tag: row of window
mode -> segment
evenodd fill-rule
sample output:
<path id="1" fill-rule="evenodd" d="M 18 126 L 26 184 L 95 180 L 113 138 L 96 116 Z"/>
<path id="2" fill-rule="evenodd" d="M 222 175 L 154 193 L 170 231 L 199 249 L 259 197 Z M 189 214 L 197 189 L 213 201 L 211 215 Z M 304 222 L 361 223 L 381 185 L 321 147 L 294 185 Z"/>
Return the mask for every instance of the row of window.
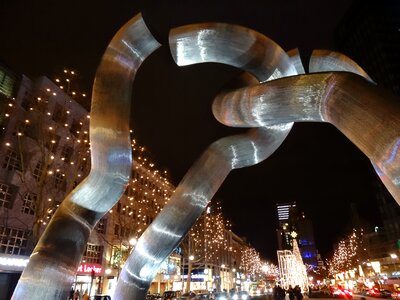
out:
<path id="1" fill-rule="evenodd" d="M 102 262 L 103 250 L 103 246 L 99 245 L 92 244 L 88 243 L 85 251 L 83 257 L 83 261 L 84 259 L 85 263 L 92 263 L 101 264 Z"/>
<path id="2" fill-rule="evenodd" d="M 21 105 L 26 111 L 30 111 L 31 108 L 36 109 L 43 113 L 46 113 L 48 101 L 49 99 L 49 95 L 44 95 L 35 99 L 29 92 L 25 92 L 25 94 L 22 100 Z M 56 104 L 52 114 L 52 119 L 57 122 L 63 125 L 68 121 L 68 114 L 66 109 L 64 105 L 57 103 Z M 82 122 L 78 121 L 74 119 L 71 124 L 70 131 L 74 136 L 78 135 L 82 128 Z"/>

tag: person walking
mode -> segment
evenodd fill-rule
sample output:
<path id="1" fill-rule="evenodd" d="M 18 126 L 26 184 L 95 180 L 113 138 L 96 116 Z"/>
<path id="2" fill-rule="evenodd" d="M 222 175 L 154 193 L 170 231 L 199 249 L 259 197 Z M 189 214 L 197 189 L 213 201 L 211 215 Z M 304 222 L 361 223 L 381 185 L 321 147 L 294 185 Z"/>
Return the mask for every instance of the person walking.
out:
<path id="1" fill-rule="evenodd" d="M 69 294 L 68 300 L 74 300 L 74 290 L 72 286 Z"/>
<path id="2" fill-rule="evenodd" d="M 75 300 L 81 300 L 81 294 L 79 289 L 78 288 L 75 292 L 74 297 Z"/>
<path id="3" fill-rule="evenodd" d="M 83 295 L 82 300 L 89 300 L 89 297 L 88 292 L 86 289 Z"/>
<path id="4" fill-rule="evenodd" d="M 289 285 L 289 287 L 287 291 L 288 295 L 290 300 L 294 300 L 295 296 L 294 291 L 291 285 Z"/>
<path id="5" fill-rule="evenodd" d="M 294 294 L 296 298 L 296 300 L 302 300 L 303 296 L 301 292 L 301 289 L 299 285 L 296 285 L 294 289 Z"/>

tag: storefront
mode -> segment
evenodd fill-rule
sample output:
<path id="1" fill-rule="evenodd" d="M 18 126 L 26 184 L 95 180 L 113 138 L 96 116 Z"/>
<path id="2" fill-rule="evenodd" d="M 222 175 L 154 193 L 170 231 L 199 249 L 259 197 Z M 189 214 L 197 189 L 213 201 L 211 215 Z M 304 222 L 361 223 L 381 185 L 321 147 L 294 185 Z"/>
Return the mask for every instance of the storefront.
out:
<path id="1" fill-rule="evenodd" d="M 74 290 L 79 290 L 82 295 L 86 291 L 91 297 L 98 293 L 102 293 L 103 285 L 103 281 L 104 273 L 102 265 L 98 264 L 80 264 L 77 270 L 77 272 L 73 286 Z"/>
<path id="2" fill-rule="evenodd" d="M 0 254 L 0 300 L 5 300 L 10 299 L 20 277 L 23 270 L 29 261 L 29 257 L 27 256 L 14 255 Z"/>

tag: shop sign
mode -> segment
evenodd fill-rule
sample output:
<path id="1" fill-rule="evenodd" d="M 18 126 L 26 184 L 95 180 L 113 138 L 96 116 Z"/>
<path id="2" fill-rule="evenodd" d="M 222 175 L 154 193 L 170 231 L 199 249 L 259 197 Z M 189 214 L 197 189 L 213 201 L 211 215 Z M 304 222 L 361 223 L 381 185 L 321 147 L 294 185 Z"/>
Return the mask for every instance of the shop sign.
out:
<path id="1" fill-rule="evenodd" d="M 103 270 L 102 271 L 102 266 L 99 264 L 80 264 L 77 270 L 78 273 L 83 274 L 81 273 L 88 274 L 92 274 L 94 275 L 101 274 Z"/>
<path id="2" fill-rule="evenodd" d="M 29 261 L 29 257 L 25 256 L 9 255 L 2 254 L 4 255 L 0 255 L 0 269 L 2 270 L 15 271 L 21 271 L 25 268 Z"/>

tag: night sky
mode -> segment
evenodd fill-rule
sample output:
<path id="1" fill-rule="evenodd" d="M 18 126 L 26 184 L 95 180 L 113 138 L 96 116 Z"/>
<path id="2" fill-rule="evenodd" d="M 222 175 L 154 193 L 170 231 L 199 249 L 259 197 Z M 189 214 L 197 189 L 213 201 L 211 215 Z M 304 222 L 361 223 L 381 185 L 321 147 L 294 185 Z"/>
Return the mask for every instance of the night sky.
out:
<path id="1" fill-rule="evenodd" d="M 153 34 L 164 46 L 150 56 L 139 71 L 133 87 L 132 126 L 140 144 L 147 147 L 159 168 L 165 168 L 169 171 L 172 181 L 176 186 L 195 160 L 211 143 L 219 138 L 241 131 L 220 124 L 212 117 L 211 108 L 212 100 L 225 84 L 236 77 L 240 73 L 233 68 L 217 64 L 205 64 L 182 68 L 177 67 L 170 56 L 166 42 L 169 29 L 181 25 L 207 21 L 235 23 L 259 31 L 272 39 L 287 51 L 298 47 L 305 67 L 312 49 L 335 49 L 332 36 L 333 30 L 350 5 L 350 0 L 337 0 L 328 10 L 324 1 L 311 0 L 271 1 L 204 0 L 200 1 L 105 1 L 101 0 L 69 1 L 34 1 L 17 0 L 0 2 L 0 26 L 1 30 L 0 59 L 16 71 L 32 77 L 43 75 L 52 78 L 66 67 L 77 70 L 80 84 L 89 93 L 97 66 L 109 42 L 118 29 L 140 11 Z M 376 179 L 368 159 L 337 130 L 329 124 L 311 123 L 297 123 L 281 147 L 269 158 L 256 166 L 232 171 L 215 197 L 222 202 L 224 214 L 232 221 L 234 233 L 245 237 L 267 259 L 276 260 L 276 237 L 277 217 L 275 207 L 276 202 L 296 201 L 300 209 L 313 221 L 317 247 L 322 254 L 329 254 L 332 246 L 351 226 L 350 203 L 356 203 L 362 219 L 372 226 L 379 223 L 373 183 Z"/>

